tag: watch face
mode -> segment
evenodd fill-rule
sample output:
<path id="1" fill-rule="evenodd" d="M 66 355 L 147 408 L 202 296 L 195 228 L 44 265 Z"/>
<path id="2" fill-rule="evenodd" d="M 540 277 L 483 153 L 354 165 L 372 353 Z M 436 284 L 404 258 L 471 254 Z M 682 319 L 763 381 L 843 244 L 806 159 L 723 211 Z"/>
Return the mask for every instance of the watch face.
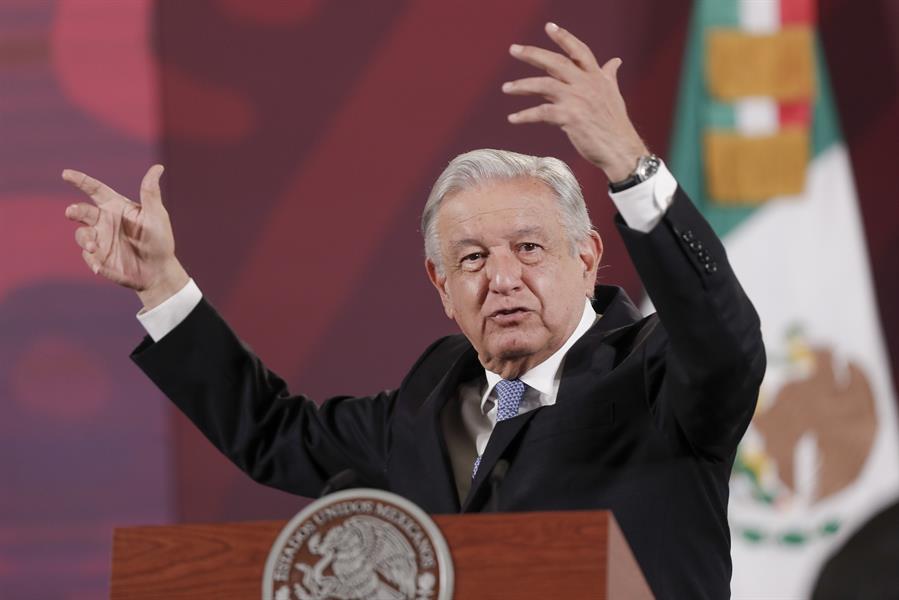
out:
<path id="1" fill-rule="evenodd" d="M 639 180 L 643 181 L 654 175 L 658 168 L 660 163 L 658 157 L 653 154 L 652 155 L 646 156 L 640 158 L 635 173 Z"/>

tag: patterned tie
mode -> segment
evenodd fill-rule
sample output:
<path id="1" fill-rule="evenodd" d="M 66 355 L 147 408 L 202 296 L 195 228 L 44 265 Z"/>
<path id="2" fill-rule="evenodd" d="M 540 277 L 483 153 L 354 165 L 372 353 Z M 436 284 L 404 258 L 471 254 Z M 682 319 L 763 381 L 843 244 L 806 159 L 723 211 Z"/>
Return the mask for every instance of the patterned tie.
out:
<path id="1" fill-rule="evenodd" d="M 511 418 L 517 416 L 523 395 L 527 386 L 520 379 L 506 380 L 505 379 L 498 382 L 495 387 L 498 397 L 496 419 L 497 423 Z M 472 476 L 472 480 L 476 476 L 481 459 L 480 455 L 474 461 Z"/>

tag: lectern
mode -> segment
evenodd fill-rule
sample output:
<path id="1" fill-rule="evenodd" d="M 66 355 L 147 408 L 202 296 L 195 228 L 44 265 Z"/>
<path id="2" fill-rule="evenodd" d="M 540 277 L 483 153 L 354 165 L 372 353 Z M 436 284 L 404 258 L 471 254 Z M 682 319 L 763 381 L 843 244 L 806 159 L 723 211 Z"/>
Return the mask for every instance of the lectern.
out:
<path id="1" fill-rule="evenodd" d="M 563 512 L 505 513 L 432 516 L 450 548 L 455 573 L 454 598 L 461 600 L 547 599 L 552 598 L 579 599 L 637 600 L 653 597 L 631 552 L 612 514 L 606 510 Z M 110 598 L 114 600 L 139 599 L 245 600 L 260 597 L 263 569 L 270 549 L 285 522 L 259 522 L 118 528 L 114 533 Z"/>

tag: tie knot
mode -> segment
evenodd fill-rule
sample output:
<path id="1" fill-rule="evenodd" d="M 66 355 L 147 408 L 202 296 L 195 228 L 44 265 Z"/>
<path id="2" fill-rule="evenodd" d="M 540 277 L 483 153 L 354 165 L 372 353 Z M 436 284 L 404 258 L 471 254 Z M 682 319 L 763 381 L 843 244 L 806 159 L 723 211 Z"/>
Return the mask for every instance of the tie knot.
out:
<path id="1" fill-rule="evenodd" d="M 502 421 L 517 416 L 521 400 L 523 396 L 526 386 L 520 379 L 504 380 L 498 382 L 495 387 L 498 396 L 497 409 L 497 422 Z"/>

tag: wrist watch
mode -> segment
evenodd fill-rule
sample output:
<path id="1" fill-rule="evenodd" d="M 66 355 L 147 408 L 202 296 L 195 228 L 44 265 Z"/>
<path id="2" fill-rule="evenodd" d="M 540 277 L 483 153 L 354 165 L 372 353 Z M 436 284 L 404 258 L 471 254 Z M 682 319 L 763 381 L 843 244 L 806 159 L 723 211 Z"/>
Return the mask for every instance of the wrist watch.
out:
<path id="1" fill-rule="evenodd" d="M 650 154 L 642 156 L 638 159 L 636 167 L 629 177 L 619 182 L 610 182 L 609 187 L 611 192 L 615 193 L 623 191 L 645 181 L 657 173 L 661 162 L 658 156 L 654 154 Z"/>

